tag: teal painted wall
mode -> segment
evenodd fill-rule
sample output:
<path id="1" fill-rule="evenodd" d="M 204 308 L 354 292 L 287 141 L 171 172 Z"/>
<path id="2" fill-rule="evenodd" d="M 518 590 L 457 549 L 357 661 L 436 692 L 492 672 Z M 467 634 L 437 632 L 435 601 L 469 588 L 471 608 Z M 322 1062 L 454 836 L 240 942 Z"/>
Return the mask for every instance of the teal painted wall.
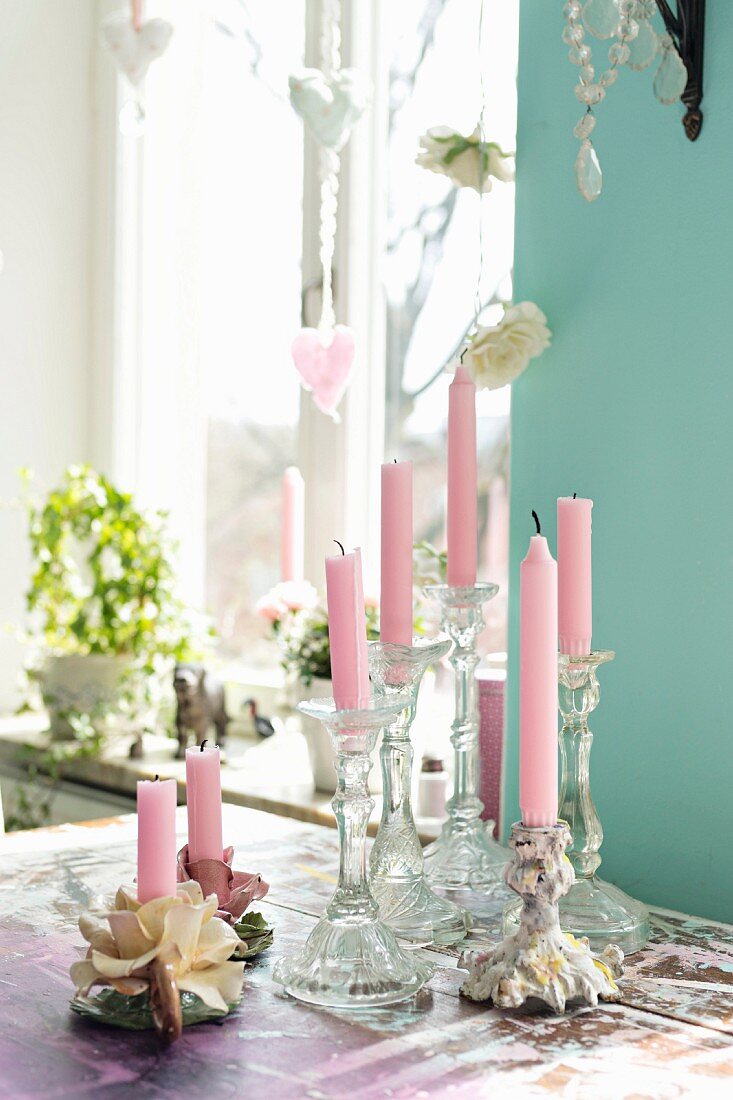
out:
<path id="1" fill-rule="evenodd" d="M 573 94 L 575 73 L 562 40 L 561 0 L 523 0 L 521 14 L 515 300 L 534 299 L 548 315 L 554 346 L 517 381 L 513 392 L 510 659 L 505 822 L 517 820 L 517 591 L 519 563 L 526 551 L 533 507 L 539 512 L 555 552 L 555 498 L 573 492 L 594 498 L 594 644 L 617 651 L 616 661 L 601 671 L 602 699 L 594 721 L 593 790 L 605 830 L 602 874 L 647 902 L 733 921 L 733 64 L 733 2 L 708 0 L 703 133 L 695 145 L 686 141 L 679 106 L 660 106 L 652 96 L 652 74 L 624 71 L 597 112 L 595 143 L 604 173 L 604 194 L 589 206 L 575 190 L 573 166 L 578 144 L 571 131 L 582 111 Z M 604 44 L 594 41 L 596 69 L 604 68 Z"/>

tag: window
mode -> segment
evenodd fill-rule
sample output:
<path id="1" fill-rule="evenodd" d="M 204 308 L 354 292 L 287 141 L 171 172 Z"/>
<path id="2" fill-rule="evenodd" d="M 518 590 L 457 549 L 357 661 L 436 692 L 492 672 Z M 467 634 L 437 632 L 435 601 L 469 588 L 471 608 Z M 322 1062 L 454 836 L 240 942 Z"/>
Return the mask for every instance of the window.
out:
<path id="1" fill-rule="evenodd" d="M 290 343 L 301 322 L 301 288 L 318 276 L 316 149 L 287 101 L 287 75 L 305 63 L 317 65 L 319 0 L 285 2 L 217 0 L 185 5 L 160 0 L 159 11 L 177 26 L 168 56 L 151 70 L 146 89 L 148 120 L 143 140 L 120 139 L 123 267 L 118 314 L 124 320 L 118 374 L 135 397 L 122 411 L 117 433 L 136 442 L 125 481 L 153 503 L 169 507 L 182 547 L 189 594 L 209 604 L 226 653 L 252 664 L 272 662 L 253 605 L 278 578 L 280 481 L 286 465 L 299 464 L 306 482 L 306 570 L 315 585 L 323 585 L 322 559 L 334 536 L 364 547 L 368 588 L 376 589 L 379 539 L 379 463 L 386 457 L 412 457 L 416 468 L 416 537 L 443 542 L 447 384 L 443 369 L 473 320 L 479 267 L 478 218 L 483 216 L 482 321 L 500 313 L 497 301 L 511 296 L 514 186 L 499 185 L 484 199 L 414 165 L 419 136 L 443 122 L 469 133 L 477 122 L 481 100 L 478 41 L 480 0 L 406 0 L 400 5 L 343 0 L 343 59 L 371 75 L 374 85 L 372 108 L 357 128 L 343 157 L 336 259 L 337 315 L 357 332 L 358 365 L 337 426 L 318 413 L 300 390 L 290 358 Z M 509 391 L 480 394 L 482 576 L 505 583 Z M 517 0 L 486 4 L 482 54 L 486 134 L 507 149 L 514 149 Z M 491 650 L 505 648 L 505 603 L 495 599 L 486 643 Z M 309 323 L 314 323 L 312 293 L 305 303 Z"/>

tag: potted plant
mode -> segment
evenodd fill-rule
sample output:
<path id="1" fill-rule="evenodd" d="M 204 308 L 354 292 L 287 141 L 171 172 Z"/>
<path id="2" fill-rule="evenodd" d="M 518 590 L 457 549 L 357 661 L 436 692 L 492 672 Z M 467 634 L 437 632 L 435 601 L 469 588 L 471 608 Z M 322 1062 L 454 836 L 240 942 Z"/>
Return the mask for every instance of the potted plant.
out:
<path id="1" fill-rule="evenodd" d="M 139 511 L 130 494 L 119 491 L 107 478 L 86 466 L 72 466 L 66 471 L 59 486 L 41 500 L 28 502 L 30 541 L 33 561 L 31 581 L 27 596 L 31 638 L 37 653 L 30 675 L 39 682 L 54 738 L 72 738 L 79 714 L 100 719 L 134 704 L 150 704 L 154 685 L 166 663 L 187 657 L 192 617 L 176 595 L 173 551 L 164 513 Z"/>

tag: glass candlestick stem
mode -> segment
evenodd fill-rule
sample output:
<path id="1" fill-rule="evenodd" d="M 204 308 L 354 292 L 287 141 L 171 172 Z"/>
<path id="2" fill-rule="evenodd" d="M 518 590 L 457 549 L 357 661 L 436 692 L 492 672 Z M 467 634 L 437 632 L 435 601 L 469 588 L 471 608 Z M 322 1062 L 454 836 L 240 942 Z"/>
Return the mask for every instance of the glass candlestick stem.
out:
<path id="1" fill-rule="evenodd" d="M 370 644 L 370 670 L 372 681 L 380 695 L 408 695 L 410 704 L 385 729 L 380 753 L 383 781 L 383 808 L 379 829 L 370 855 L 370 888 L 379 905 L 380 917 L 401 940 L 415 947 L 432 944 L 453 945 L 463 940 L 472 920 L 467 911 L 436 894 L 425 881 L 422 849 L 414 821 L 411 803 L 411 786 L 413 755 L 410 733 L 416 710 L 420 685 L 426 669 L 441 659 L 452 646 L 449 639 L 422 642 L 409 646 L 379 642 Z"/>

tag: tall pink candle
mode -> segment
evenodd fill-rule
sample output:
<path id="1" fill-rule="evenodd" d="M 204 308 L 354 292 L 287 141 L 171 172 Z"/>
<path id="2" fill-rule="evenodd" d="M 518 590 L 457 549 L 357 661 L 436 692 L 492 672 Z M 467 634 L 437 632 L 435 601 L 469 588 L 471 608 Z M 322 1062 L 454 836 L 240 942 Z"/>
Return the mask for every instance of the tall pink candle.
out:
<path id="1" fill-rule="evenodd" d="M 449 390 L 448 438 L 447 561 L 447 581 L 449 585 L 458 587 L 474 585 L 476 581 L 478 529 L 477 522 L 477 460 L 476 437 L 476 387 L 466 366 L 458 365 Z"/>
<path id="2" fill-rule="evenodd" d="M 175 817 L 177 800 L 176 780 L 141 781 L 137 782 L 138 858 L 137 885 L 138 900 L 143 904 L 153 899 L 176 896 L 176 859 L 177 855 Z"/>
<path id="3" fill-rule="evenodd" d="M 360 549 L 351 552 L 327 557 L 325 562 L 326 574 L 329 640 L 334 699 L 338 709 L 355 709 L 366 704 L 370 698 L 366 622 Z"/>
<path id="4" fill-rule="evenodd" d="M 413 469 L 411 461 L 382 464 L 381 473 L 381 566 L 380 641 L 410 646 L 412 642 L 413 618 Z"/>
<path id="5" fill-rule="evenodd" d="M 286 581 L 301 581 L 304 576 L 304 502 L 305 492 L 304 481 L 297 467 L 290 467 L 285 470 L 282 482 L 281 549 L 281 580 Z"/>
<path id="6" fill-rule="evenodd" d="M 558 631 L 560 653 L 576 656 L 588 655 L 591 651 L 592 631 L 592 572 L 591 549 L 592 499 L 566 497 L 557 499 L 558 605 Z"/>
<path id="7" fill-rule="evenodd" d="M 190 747 L 186 751 L 186 768 L 189 862 L 205 859 L 222 860 L 223 852 L 220 751 L 217 746 Z"/>
<path id="8" fill-rule="evenodd" d="M 557 564 L 551 556 L 546 538 L 538 534 L 531 538 L 528 553 L 520 567 L 520 689 L 519 713 L 520 725 L 520 802 L 523 824 L 529 827 L 556 825 L 558 806 L 558 749 Z"/>

